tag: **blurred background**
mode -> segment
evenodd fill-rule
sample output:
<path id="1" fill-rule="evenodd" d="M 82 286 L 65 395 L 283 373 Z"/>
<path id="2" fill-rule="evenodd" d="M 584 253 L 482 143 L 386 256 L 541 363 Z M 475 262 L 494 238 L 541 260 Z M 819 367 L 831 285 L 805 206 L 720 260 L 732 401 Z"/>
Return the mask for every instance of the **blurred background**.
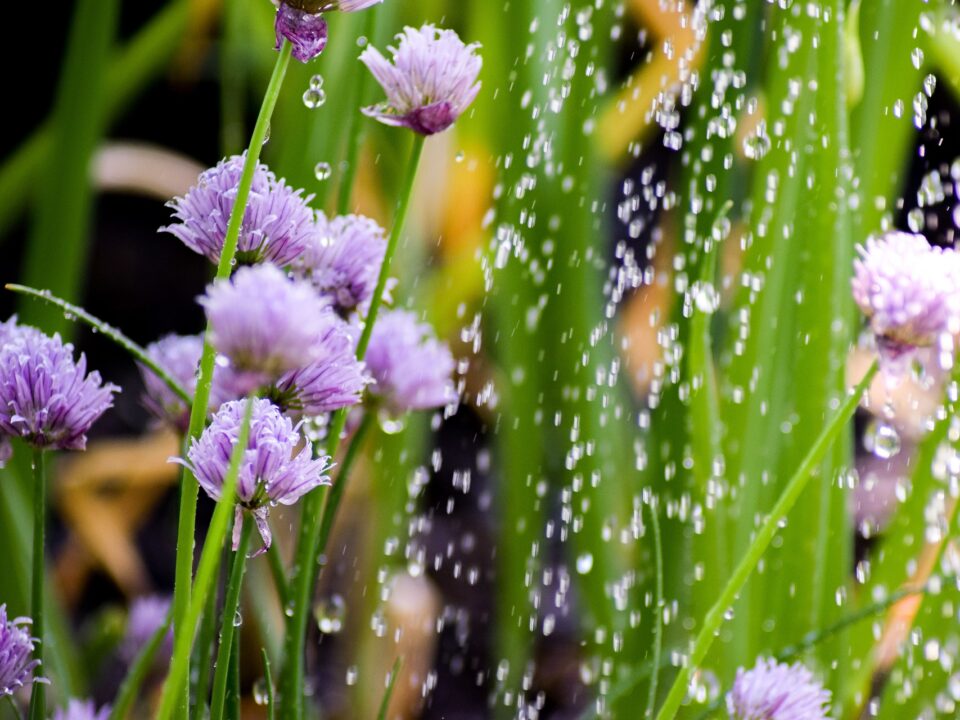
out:
<path id="1" fill-rule="evenodd" d="M 453 131 L 428 140 L 408 231 L 397 263 L 395 303 L 416 308 L 455 349 L 462 400 L 457 412 L 382 422 L 354 476 L 318 592 L 308 651 L 312 690 L 327 718 L 374 717 L 394 656 L 406 657 L 390 717 L 466 719 L 496 717 L 577 718 L 600 709 L 619 717 L 638 717 L 649 686 L 654 616 L 666 623 L 662 685 L 668 685 L 681 648 L 715 594 L 716 575 L 701 576 L 711 551 L 697 544 L 699 522 L 714 508 L 673 480 L 702 467 L 671 428 L 682 423 L 675 370 L 690 338 L 675 320 L 707 307 L 721 372 L 737 364 L 724 356 L 755 260 L 743 251 L 770 188 L 776 218 L 802 239 L 763 253 L 830 254 L 844 268 L 868 234 L 895 227 L 924 233 L 933 244 L 953 245 L 958 225 L 960 42 L 957 7 L 947 0 L 807 3 L 753 1 L 613 0 L 567 3 L 550 0 L 388 0 L 373 13 L 331 14 L 329 48 L 314 64 L 290 67 L 263 160 L 330 213 L 341 203 L 388 226 L 410 138 L 361 117 L 357 108 L 379 96 L 359 97 L 357 56 L 368 41 L 382 48 L 404 24 L 437 23 L 484 45 L 483 93 Z M 9 33 L 6 82 L 8 102 L 0 144 L 0 281 L 50 288 L 145 344 L 166 333 L 201 331 L 203 315 L 194 301 L 212 275 L 209 263 L 157 229 L 170 220 L 163 202 L 188 190 L 201 170 L 245 147 L 273 61 L 273 6 L 266 0 L 76 0 L 71 7 L 45 13 L 41 44 L 28 32 Z M 51 578 L 58 604 L 50 663 L 56 691 L 111 700 L 124 670 L 116 649 L 132 599 L 172 591 L 177 504 L 176 437 L 152 425 L 140 401 L 141 380 L 133 361 L 114 345 L 45 307 L 4 293 L 0 312 L 66 334 L 122 392 L 85 453 L 56 463 Z M 826 597 L 844 591 L 818 627 L 886 596 L 864 576 L 886 546 L 877 538 L 918 527 L 907 521 L 887 531 L 943 385 L 932 382 L 899 389 L 896 408 L 879 420 L 864 413 L 856 425 L 858 481 L 847 487 L 829 540 L 841 561 L 825 574 Z M 780 403 L 759 426 L 780 428 L 802 405 L 806 374 L 842 379 L 845 365 L 864 368 L 868 351 L 849 350 L 858 330 L 849 306 L 830 307 L 830 290 L 802 277 L 780 281 L 782 308 L 804 306 L 804 292 L 828 298 L 771 333 L 777 363 L 768 390 Z M 251 562 L 243 603 L 245 717 L 265 717 L 260 645 L 278 663 L 284 615 L 265 556 Z M 19 615 L 27 608 L 28 476 L 14 463 L 0 479 L 1 599 Z M 851 680 L 840 704 L 851 714 L 881 694 L 897 655 L 864 662 L 884 625 L 877 620 L 821 668 Z M 748 642 L 700 680 L 690 718 L 711 711 L 739 660 L 787 647 L 815 625 L 769 620 L 757 610 Z M 842 364 L 782 358 L 840 317 Z M 650 508 L 664 523 L 666 600 L 656 605 Z M 897 712 L 954 712 L 935 690 L 896 696 Z M 350 198 L 340 200 L 351 127 L 363 123 L 356 185 Z M 791 26 L 843 17 L 831 51 Z M 761 453 L 754 470 L 780 477 L 793 451 L 789 441 Z M 694 288 L 705 239 L 718 231 L 715 281 Z M 810 91 L 822 113 L 804 136 L 791 106 Z M 920 543 L 899 550 L 881 587 L 895 590 Z M 287 509 L 275 516 L 282 555 L 289 557 L 297 515 Z M 844 204 L 842 233 L 802 219 Z M 832 77 L 842 120 L 828 120 L 822 96 Z M 843 167 L 840 199 L 814 167 Z M 835 470 L 852 462 L 853 444 L 833 460 Z M 796 577 L 821 577 L 813 558 Z M 707 470 L 705 482 L 727 478 L 722 467 Z M 777 554 L 765 582 L 786 566 Z M 201 529 L 212 508 L 201 496 Z"/>

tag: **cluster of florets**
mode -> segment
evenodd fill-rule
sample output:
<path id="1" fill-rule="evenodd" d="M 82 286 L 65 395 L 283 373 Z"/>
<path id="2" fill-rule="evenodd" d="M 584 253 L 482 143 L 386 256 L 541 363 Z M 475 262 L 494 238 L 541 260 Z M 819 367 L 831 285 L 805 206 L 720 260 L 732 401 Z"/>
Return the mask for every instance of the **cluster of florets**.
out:
<path id="1" fill-rule="evenodd" d="M 76 360 L 73 346 L 62 341 L 59 335 L 49 336 L 34 328 L 17 324 L 15 317 L 0 325 L 0 463 L 9 456 L 9 438 L 19 438 L 36 447 L 43 449 L 83 450 L 86 446 L 87 433 L 93 424 L 112 403 L 112 395 L 120 389 L 112 384 L 104 384 L 96 371 L 87 372 L 86 358 L 82 354 Z"/>
<path id="2" fill-rule="evenodd" d="M 952 351 L 954 337 L 960 330 L 960 256 L 954 250 L 931 246 L 923 236 L 899 232 L 891 232 L 878 238 L 872 238 L 857 248 L 859 257 L 855 260 L 852 290 L 855 301 L 869 320 L 870 327 L 877 339 L 881 359 L 887 369 L 895 369 L 918 348 L 937 347 Z"/>
<path id="3" fill-rule="evenodd" d="M 270 211 L 247 211 L 238 248 L 246 254 L 231 277 L 213 282 L 199 299 L 208 321 L 208 340 L 216 354 L 211 391 L 212 423 L 178 461 L 189 467 L 203 489 L 216 500 L 221 496 L 234 446 L 239 440 L 248 402 L 253 402 L 248 439 L 237 480 L 238 512 L 251 512 L 266 546 L 271 542 L 266 512 L 275 504 L 291 504 L 312 489 L 327 482 L 328 456 L 315 456 L 301 433 L 302 424 L 359 403 L 365 395 L 394 413 L 454 404 L 453 356 L 411 312 L 393 311 L 381 313 L 374 325 L 366 364 L 356 356 L 361 326 L 378 285 L 387 246 L 384 230 L 374 220 L 356 215 L 329 218 L 308 208 L 306 196 L 286 186 L 261 165 L 255 174 L 260 192 L 255 202 Z M 225 242 L 227 221 L 237 190 L 241 157 L 228 159 L 206 172 L 186 197 L 173 203 L 178 223 L 164 229 L 213 261 L 219 260 Z M 148 356 L 189 393 L 195 388 L 204 339 L 197 336 L 168 336 L 148 347 Z M 182 430 L 187 426 L 189 407 L 144 365 L 145 405 L 161 419 Z"/>
<path id="4" fill-rule="evenodd" d="M 826 720 L 831 696 L 814 677 L 810 670 L 800 663 L 790 665 L 761 657 L 752 669 L 738 668 L 732 690 L 726 695 L 727 709 L 731 720 Z"/>

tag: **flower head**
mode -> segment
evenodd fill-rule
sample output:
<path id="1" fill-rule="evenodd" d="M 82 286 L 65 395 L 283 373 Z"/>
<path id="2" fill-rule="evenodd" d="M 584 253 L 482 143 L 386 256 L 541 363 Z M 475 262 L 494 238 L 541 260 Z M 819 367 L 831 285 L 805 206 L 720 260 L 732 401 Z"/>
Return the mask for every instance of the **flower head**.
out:
<path id="1" fill-rule="evenodd" d="M 326 301 L 317 294 L 309 282 L 290 279 L 278 268 L 270 264 L 240 269 L 231 280 L 213 283 L 199 302 L 205 308 L 210 327 L 214 347 L 228 358 L 234 371 L 246 377 L 244 391 L 266 384 L 287 372 L 307 365 L 323 355 L 321 340 L 331 324 L 338 320 Z"/>
<path id="2" fill-rule="evenodd" d="M 86 434 L 92 425 L 112 403 L 112 395 L 120 389 L 112 384 L 103 385 L 99 373 L 94 371 L 87 374 L 85 356 L 81 355 L 79 361 L 74 362 L 72 345 L 63 343 L 58 335 L 50 337 L 34 330 L 20 332 L 0 349 L 0 432 L 15 437 L 20 437 L 37 447 L 82 450 L 86 447 Z"/>
<path id="3" fill-rule="evenodd" d="M 70 699 L 66 708 L 57 710 L 53 715 L 52 720 L 108 720 L 110 713 L 110 706 L 103 706 L 98 710 L 92 700 L 80 700 L 75 698 Z"/>
<path id="4" fill-rule="evenodd" d="M 317 231 L 297 264 L 297 272 L 309 278 L 318 291 L 330 297 L 339 308 L 349 311 L 369 301 L 373 294 L 387 246 L 384 230 L 374 221 L 363 216 L 353 215 L 341 216 L 329 220 L 321 213 L 317 215 Z"/>
<path id="5" fill-rule="evenodd" d="M 132 663 L 158 630 L 163 626 L 166 621 L 171 604 L 170 598 L 161 596 L 144 596 L 133 601 L 129 610 L 125 633 L 119 649 L 120 655 L 125 662 Z M 162 654 L 168 659 L 172 651 L 173 639 L 172 627 L 167 633 L 162 646 Z"/>
<path id="6" fill-rule="evenodd" d="M 23 626 L 29 627 L 30 619 L 20 618 L 9 621 L 7 617 L 6 605 L 0 605 L 0 698 L 11 695 L 20 688 L 28 684 L 42 679 L 34 677 L 34 671 L 40 663 L 32 658 L 36 641 Z"/>
<path id="7" fill-rule="evenodd" d="M 727 695 L 727 707 L 731 720 L 826 720 L 831 696 L 804 665 L 797 663 L 791 666 L 771 659 L 760 658 L 756 666 L 750 670 L 738 669 L 733 688 Z"/>
<path id="8" fill-rule="evenodd" d="M 880 341 L 881 349 L 889 356 L 896 356 L 912 349 L 936 344 L 943 336 L 960 331 L 960 260 L 954 251 L 933 247 L 922 236 L 892 231 L 878 239 L 872 238 L 858 248 L 859 257 L 854 262 L 855 272 L 852 284 L 853 297 L 870 322 L 871 328 Z"/>
<path id="9" fill-rule="evenodd" d="M 369 46 L 359 58 L 368 67 L 387 95 L 386 103 L 364 109 L 365 113 L 389 125 L 402 126 L 424 135 L 439 133 L 451 126 L 473 101 L 479 92 L 480 84 L 477 80 L 482 64 L 482 58 L 476 54 L 477 44 L 465 45 L 454 31 L 441 29 L 428 24 L 419 29 L 408 27 L 398 37 L 398 46 L 389 48 L 394 56 L 392 65 L 376 48 Z"/>
<path id="10" fill-rule="evenodd" d="M 374 381 L 370 389 L 371 393 L 381 397 L 391 409 L 397 412 L 441 407 L 456 401 L 457 393 L 451 378 L 454 368 L 454 359 L 448 347 L 433 337 L 430 326 L 419 322 L 411 311 L 393 310 L 379 315 L 375 323 L 365 357 L 365 361 Z"/>
<path id="11" fill-rule="evenodd" d="M 238 441 L 248 402 L 253 402 L 248 442 L 241 462 L 237 485 L 238 515 L 242 507 L 252 512 L 265 546 L 270 546 L 271 536 L 266 520 L 268 508 L 274 504 L 292 505 L 303 495 L 318 486 L 329 483 L 329 478 L 322 473 L 329 467 L 329 457 L 312 458 L 309 443 L 297 451 L 302 439 L 298 429 L 273 403 L 265 399 L 229 401 L 222 406 L 200 438 L 194 440 L 187 454 L 187 461 L 178 460 L 190 468 L 203 488 L 212 499 L 219 500 L 233 449 Z M 240 523 L 235 523 L 234 548 L 238 544 Z"/>
<path id="12" fill-rule="evenodd" d="M 272 389 L 270 395 L 283 409 L 296 412 L 306 416 L 315 416 L 359 403 L 362 392 L 368 381 L 364 371 L 364 364 L 356 360 L 353 339 L 343 322 L 331 323 L 318 345 L 323 353 L 310 364 L 285 374 Z"/>
<path id="13" fill-rule="evenodd" d="M 164 369 L 184 389 L 192 395 L 196 386 L 198 370 L 203 348 L 203 339 L 200 335 L 184 336 L 170 334 L 146 347 L 147 355 Z M 144 405 L 158 418 L 181 430 L 185 430 L 189 421 L 190 407 L 145 365 L 138 365 L 145 387 L 143 399 Z M 209 407 L 214 412 L 225 400 L 234 399 L 241 394 L 230 368 L 223 363 L 217 363 L 214 370 Z"/>
<path id="14" fill-rule="evenodd" d="M 285 266 L 297 258 L 306 246 L 313 230 L 313 213 L 308 205 L 309 197 L 303 197 L 300 190 L 294 190 L 280 180 L 262 163 L 257 163 L 237 245 L 237 258 L 240 263 L 251 264 L 266 261 Z M 244 154 L 222 160 L 216 167 L 206 170 L 200 175 L 197 185 L 191 188 L 184 197 L 175 199 L 169 204 L 179 222 L 160 229 L 174 235 L 192 250 L 207 257 L 213 263 L 218 263 L 224 245 L 228 224 L 234 205 L 245 159 Z"/>

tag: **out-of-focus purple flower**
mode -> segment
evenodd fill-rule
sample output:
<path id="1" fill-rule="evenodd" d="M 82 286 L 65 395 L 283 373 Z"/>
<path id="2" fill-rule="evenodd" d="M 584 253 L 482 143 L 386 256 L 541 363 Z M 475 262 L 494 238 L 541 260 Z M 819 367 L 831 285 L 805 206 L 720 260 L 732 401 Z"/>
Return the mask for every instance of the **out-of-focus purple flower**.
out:
<path id="1" fill-rule="evenodd" d="M 829 709 L 830 692 L 824 689 L 807 668 L 800 663 L 789 665 L 760 657 L 756 666 L 750 670 L 738 669 L 733 688 L 726 697 L 728 711 L 732 720 L 826 720 Z"/>
<path id="2" fill-rule="evenodd" d="M 239 539 L 241 507 L 251 511 L 265 546 L 269 547 L 272 539 L 266 517 L 269 507 L 277 504 L 292 505 L 303 495 L 318 486 L 329 483 L 329 478 L 322 473 L 329 467 L 329 457 L 312 458 L 309 444 L 297 451 L 302 439 L 298 429 L 270 400 L 261 399 L 229 401 L 222 406 L 200 438 L 194 440 L 187 454 L 187 460 L 176 460 L 191 469 L 199 483 L 211 498 L 218 501 L 228 470 L 232 451 L 238 441 L 248 402 L 254 402 L 247 446 L 239 470 L 237 489 L 238 506 L 234 534 L 234 550 Z"/>
<path id="3" fill-rule="evenodd" d="M 315 416 L 358 403 L 362 392 L 368 381 L 364 371 L 364 365 L 355 358 L 355 343 L 344 322 L 331 323 L 318 344 L 322 355 L 308 365 L 285 374 L 271 390 L 270 396 L 282 409 L 296 412 L 305 416 Z"/>
<path id="4" fill-rule="evenodd" d="M 82 700 L 74 698 L 69 700 L 67 707 L 64 709 L 58 709 L 53 715 L 52 720 L 108 720 L 110 713 L 110 705 L 102 706 L 99 711 L 92 700 Z"/>
<path id="5" fill-rule="evenodd" d="M 130 606 L 125 633 L 119 648 L 120 655 L 125 663 L 132 663 L 143 648 L 147 645 L 154 635 L 166 622 L 171 603 L 170 598 L 161 596 L 146 596 L 135 599 Z M 165 665 L 171 654 L 173 645 L 172 626 L 165 637 L 156 661 Z"/>
<path id="6" fill-rule="evenodd" d="M 199 363 L 202 355 L 203 339 L 200 335 L 182 336 L 170 334 L 147 346 L 146 351 L 150 358 L 167 371 L 182 388 L 192 395 L 196 386 Z M 181 431 L 185 431 L 189 422 L 190 407 L 146 366 L 138 364 L 145 388 L 143 403 L 156 417 Z M 209 407 L 212 413 L 225 401 L 239 397 L 236 379 L 226 363 L 226 358 L 221 359 L 225 362 L 216 363 L 211 388 Z"/>
<path id="7" fill-rule="evenodd" d="M 14 694 L 19 689 L 32 682 L 45 681 L 34 676 L 34 671 L 40 663 L 32 658 L 36 640 L 31 637 L 27 629 L 30 625 L 30 620 L 26 618 L 19 618 L 8 620 L 5 603 L 0 608 L 0 698 Z"/>
<path id="8" fill-rule="evenodd" d="M 308 281 L 292 280 L 274 265 L 262 265 L 249 268 L 241 268 L 231 280 L 213 283 L 199 302 L 206 310 L 214 347 L 228 358 L 239 379 L 240 389 L 248 391 L 267 384 L 289 371 L 308 365 L 322 356 L 321 341 L 331 324 L 338 320 L 328 302 L 319 296 Z"/>
<path id="9" fill-rule="evenodd" d="M 429 325 L 418 322 L 413 312 L 393 310 L 379 314 L 374 325 L 365 357 L 365 362 L 374 381 L 370 388 L 371 393 L 382 398 L 389 408 L 395 412 L 435 408 L 454 403 L 458 397 L 452 379 L 455 363 L 449 348 L 435 338 Z"/>
<path id="10" fill-rule="evenodd" d="M 302 191 L 292 189 L 279 179 L 262 163 L 257 163 L 239 236 L 236 256 L 239 263 L 250 264 L 267 261 L 283 266 L 297 258 L 306 246 L 313 230 L 313 212 L 307 204 L 311 196 L 303 197 Z M 172 233 L 192 250 L 207 257 L 213 263 L 218 263 L 224 245 L 228 223 L 234 206 L 245 157 L 241 155 L 225 159 L 200 175 L 197 185 L 191 188 L 184 197 L 169 202 L 178 223 L 163 227 L 161 231 Z"/>
<path id="11" fill-rule="evenodd" d="M 16 333 L 13 340 L 0 348 L 0 432 L 15 437 L 20 437 L 37 447 L 82 450 L 86 447 L 86 434 L 92 425 L 112 403 L 112 395 L 120 389 L 112 384 L 103 385 L 98 372 L 86 373 L 86 358 L 82 354 L 78 362 L 74 362 L 72 345 L 63 343 L 58 335 L 51 338 L 35 330 Z"/>
<path id="12" fill-rule="evenodd" d="M 479 44 L 465 45 L 454 31 L 437 28 L 428 24 L 419 29 L 408 27 L 398 37 L 398 46 L 389 48 L 393 55 L 392 65 L 376 48 L 369 46 L 359 58 L 368 67 L 387 95 L 386 103 L 364 109 L 365 113 L 389 125 L 402 126 L 424 135 L 439 133 L 452 125 L 477 96 L 481 86 L 477 79 L 482 66 L 482 58 L 476 54 Z"/>
<path id="13" fill-rule="evenodd" d="M 894 359 L 916 348 L 930 346 L 960 331 L 960 261 L 956 252 L 931 246 L 923 236 L 899 232 L 891 232 L 879 238 L 870 238 L 864 246 L 858 246 L 859 257 L 854 262 L 855 273 L 852 282 L 853 296 L 863 313 L 869 318 L 871 327 L 878 339 L 882 356 Z"/>
<path id="14" fill-rule="evenodd" d="M 309 278 L 318 291 L 330 297 L 341 310 L 349 311 L 369 301 L 373 294 L 386 250 L 385 231 L 372 219 L 357 215 L 340 216 L 329 220 L 321 213 L 317 214 L 317 231 L 296 265 L 296 272 Z"/>

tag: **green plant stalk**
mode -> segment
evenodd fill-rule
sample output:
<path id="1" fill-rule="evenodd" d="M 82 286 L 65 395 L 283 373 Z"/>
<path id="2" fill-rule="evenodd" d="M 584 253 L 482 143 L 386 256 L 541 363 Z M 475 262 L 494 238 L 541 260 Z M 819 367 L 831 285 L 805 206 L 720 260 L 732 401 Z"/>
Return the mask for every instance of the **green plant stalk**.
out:
<path id="1" fill-rule="evenodd" d="M 402 657 L 397 657 L 391 669 L 388 683 L 381 701 L 377 716 L 377 720 L 386 720 L 390 702 L 402 665 Z"/>
<path id="2" fill-rule="evenodd" d="M 805 488 L 814 470 L 859 405 L 862 395 L 878 370 L 876 360 L 823 430 L 785 487 L 779 498 L 760 526 L 752 542 L 740 560 L 722 592 L 704 619 L 688 657 L 676 676 L 666 699 L 657 716 L 657 720 L 673 720 L 688 690 L 691 674 L 699 668 L 723 623 L 725 615 L 735 602 L 738 594 L 757 565 L 776 534 L 780 523 L 787 515 Z"/>
<path id="3" fill-rule="evenodd" d="M 256 167 L 269 130 L 270 118 L 276 105 L 291 56 L 292 46 L 285 40 L 278 54 L 272 75 L 267 87 L 246 155 L 215 278 L 222 281 L 231 275 L 243 219 Z M 173 605 L 175 635 L 189 632 L 192 641 L 193 631 L 184 621 L 191 603 L 190 599 L 198 485 L 192 473 L 186 467 L 182 473 Z M 205 425 L 214 367 L 215 351 L 210 341 L 208 327 L 205 333 L 199 373 L 190 417 L 188 438 L 199 437 Z M 183 689 L 179 707 L 181 716 L 185 716 L 189 706 L 189 680 L 186 672 L 182 680 L 187 683 Z"/>
<path id="4" fill-rule="evenodd" d="M 106 73 L 119 13 L 120 0 L 79 0 L 75 6 L 52 115 L 51 148 L 37 193 L 23 273 L 26 285 L 35 286 L 42 284 L 69 300 L 77 300 L 85 274 L 93 193 L 90 165 L 93 155 L 106 127 Z M 72 328 L 60 314 L 45 306 L 32 304 L 22 307 L 22 321 L 49 332 L 58 331 L 68 339 Z"/>
<path id="5" fill-rule="evenodd" d="M 8 694 L 5 698 L 16 720 L 23 720 L 23 717 L 18 706 L 17 705 L 13 695 Z"/>
<path id="6" fill-rule="evenodd" d="M 239 607 L 240 593 L 246 565 L 246 556 L 254 524 L 248 512 L 242 514 L 242 527 L 238 546 L 233 555 L 231 572 L 228 582 L 221 616 L 220 639 L 216 662 L 211 705 L 210 720 L 223 720 L 227 689 L 227 681 L 233 665 L 230 657 L 232 653 L 236 626 L 235 617 Z"/>
<path id="7" fill-rule="evenodd" d="M 653 717 L 656 706 L 659 671 L 661 659 L 662 639 L 662 626 L 664 607 L 663 568 L 663 554 L 658 510 L 652 501 L 648 506 L 653 533 L 656 580 L 655 589 L 655 602 L 654 609 L 655 613 L 653 637 L 654 637 L 651 662 L 651 681 L 649 685 L 647 707 L 643 717 L 648 718 Z"/>
<path id="8" fill-rule="evenodd" d="M 111 340 L 129 353 L 135 360 L 148 368 L 176 395 L 187 404 L 191 403 L 192 399 L 188 392 L 161 366 L 150 357 L 145 349 L 130 339 L 119 330 L 97 318 L 80 307 L 55 296 L 48 291 L 40 290 L 17 284 L 11 283 L 4 286 L 7 290 L 33 297 L 59 307 L 68 319 L 79 319 L 100 334 Z"/>
<path id="9" fill-rule="evenodd" d="M 219 56 L 220 100 L 221 121 L 220 126 L 220 150 L 225 157 L 239 153 L 247 136 L 245 131 L 246 83 L 247 79 L 245 45 L 250 39 L 246 21 L 249 4 L 238 0 L 227 0 L 223 3 L 222 16 L 222 38 Z"/>
<path id="10" fill-rule="evenodd" d="M 201 717 L 208 708 L 209 693 L 212 674 L 211 670 L 216 650 L 215 636 L 217 625 L 217 613 L 219 594 L 216 588 L 208 594 L 206 607 L 203 612 L 197 637 L 191 657 L 191 667 L 190 671 L 192 690 L 191 696 L 194 716 Z"/>
<path id="11" fill-rule="evenodd" d="M 160 628 L 155 631 L 148 642 L 138 653 L 125 678 L 119 690 L 110 712 L 109 720 L 125 720 L 128 715 L 140 692 L 146 678 L 153 666 L 157 654 L 169 630 L 172 619 L 172 613 L 168 613 L 167 618 Z"/>
<path id="12" fill-rule="evenodd" d="M 225 716 L 231 720 L 240 718 L 241 697 L 240 678 L 240 635 L 235 635 L 231 645 L 229 661 L 229 674 L 226 692 L 226 704 Z"/>
<path id="13" fill-rule="evenodd" d="M 33 450 L 33 467 L 34 479 L 32 580 L 31 605 L 32 633 L 38 640 L 35 652 L 35 658 L 43 663 L 45 645 L 44 627 L 45 548 L 46 492 L 45 451 L 36 446 Z M 32 686 L 29 714 L 30 720 L 46 720 L 46 683 L 35 682 Z"/>
<path id="14" fill-rule="evenodd" d="M 103 99 L 107 124 L 114 120 L 139 90 L 147 84 L 162 68 L 177 44 L 181 41 L 188 20 L 190 1 L 186 0 L 174 0 L 156 14 L 146 26 L 124 47 L 115 54 L 106 68 L 106 89 Z M 0 244 L 6 236 L 5 232 L 16 219 L 20 211 L 28 202 L 42 169 L 54 151 L 54 136 L 53 119 L 49 118 L 0 166 Z"/>
<path id="15" fill-rule="evenodd" d="M 236 443 L 231 454 L 230 463 L 202 550 L 195 581 L 186 614 L 179 633 L 175 633 L 173 654 L 171 658 L 169 671 L 163 687 L 157 718 L 167 720 L 182 712 L 181 706 L 184 684 L 189 683 L 188 672 L 194 635 L 218 572 L 223 545 L 235 507 L 237 479 L 248 440 L 254 402 L 252 398 L 247 401 L 245 414 Z"/>
<path id="16" fill-rule="evenodd" d="M 281 607 L 286 608 L 289 601 L 289 585 L 287 581 L 287 574 L 277 543 L 271 543 L 266 553 L 271 574 Z"/>
<path id="17" fill-rule="evenodd" d="M 275 700 L 272 673 L 268 654 L 265 648 L 261 648 L 261 652 L 263 661 L 265 680 L 267 692 L 267 708 L 268 720 L 275 720 Z"/>
<path id="18" fill-rule="evenodd" d="M 355 111 L 348 115 L 346 137 L 346 150 L 345 163 L 337 198 L 337 215 L 344 215 L 349 212 L 353 189 L 366 125 L 360 122 L 361 118 L 359 112 Z M 360 73 L 359 82 L 349 84 L 347 92 L 352 96 L 346 107 L 365 106 L 372 74 L 364 68 Z M 381 5 L 367 11 L 363 32 L 364 36 L 370 41 L 375 37 Z"/>
<path id="19" fill-rule="evenodd" d="M 285 668 L 281 690 L 281 719 L 286 720 L 299 720 L 303 711 L 302 687 L 304 674 L 304 651 L 311 596 L 320 569 L 319 560 L 325 546 L 321 548 L 320 531 L 325 522 L 332 526 L 339 503 L 339 494 L 333 504 L 326 494 L 314 490 L 304 500 L 301 530 L 294 564 L 293 591 L 293 615 L 287 625 L 285 648 Z M 398 206 L 378 278 L 357 347 L 357 358 L 363 360 L 383 297 L 390 271 L 390 267 L 401 237 L 410 205 L 418 166 L 424 143 L 424 137 L 414 133 L 413 146 L 400 192 Z M 330 446 L 327 451 L 332 457 L 336 454 L 346 419 L 346 410 L 339 410 L 334 416 L 329 434 Z M 342 471 L 337 478 L 337 486 L 344 485 L 349 478 Z M 342 494 L 344 487 L 335 487 L 337 493 Z"/>

